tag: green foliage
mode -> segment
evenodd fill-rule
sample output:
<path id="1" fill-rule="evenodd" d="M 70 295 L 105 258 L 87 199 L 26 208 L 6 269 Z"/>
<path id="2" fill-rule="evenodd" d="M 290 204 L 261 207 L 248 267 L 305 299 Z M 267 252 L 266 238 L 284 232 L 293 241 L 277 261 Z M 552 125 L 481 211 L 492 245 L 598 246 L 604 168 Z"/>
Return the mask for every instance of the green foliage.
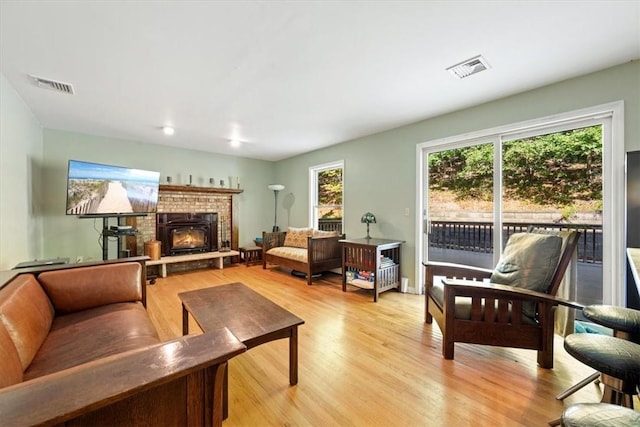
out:
<path id="1" fill-rule="evenodd" d="M 600 200 L 602 196 L 602 139 L 600 126 L 585 128 L 511 141 L 503 142 L 503 185 L 505 198 L 524 200 L 542 205 L 566 206 L 577 200 Z M 429 189 L 434 190 L 452 191 L 461 199 L 477 199 L 491 201 L 493 186 L 493 144 L 483 144 L 470 147 L 443 151 L 429 156 Z"/>
<path id="2" fill-rule="evenodd" d="M 342 201 L 343 191 L 342 168 L 327 170 L 318 173 L 318 204 L 321 206 L 342 206 Z M 330 209 L 329 211 L 321 213 L 321 219 L 335 219 L 342 218 L 342 209 Z"/>
<path id="3" fill-rule="evenodd" d="M 320 205 L 342 205 L 342 168 L 327 170 L 318 173 L 318 201 Z"/>

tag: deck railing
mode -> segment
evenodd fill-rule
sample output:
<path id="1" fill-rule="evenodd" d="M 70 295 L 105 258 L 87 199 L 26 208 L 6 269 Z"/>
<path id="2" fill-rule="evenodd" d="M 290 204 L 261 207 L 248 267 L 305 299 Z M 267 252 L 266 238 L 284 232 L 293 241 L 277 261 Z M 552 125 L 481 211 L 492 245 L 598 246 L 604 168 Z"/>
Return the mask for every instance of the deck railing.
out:
<path id="1" fill-rule="evenodd" d="M 431 221 L 431 227 L 429 237 L 429 245 L 434 248 L 453 249 L 476 252 L 484 252 L 489 253 L 493 252 L 493 223 L 485 222 L 439 221 Z M 598 225 L 543 223 L 503 223 L 503 234 L 505 242 L 511 234 L 526 231 L 529 226 L 559 231 L 564 230 L 576 230 L 581 232 L 578 248 L 578 258 L 580 262 L 593 263 L 602 263 L 602 226 Z"/>
<path id="2" fill-rule="evenodd" d="M 340 234 L 342 234 L 342 218 L 336 219 L 318 219 L 318 226 L 319 230 L 326 231 L 336 231 Z"/>

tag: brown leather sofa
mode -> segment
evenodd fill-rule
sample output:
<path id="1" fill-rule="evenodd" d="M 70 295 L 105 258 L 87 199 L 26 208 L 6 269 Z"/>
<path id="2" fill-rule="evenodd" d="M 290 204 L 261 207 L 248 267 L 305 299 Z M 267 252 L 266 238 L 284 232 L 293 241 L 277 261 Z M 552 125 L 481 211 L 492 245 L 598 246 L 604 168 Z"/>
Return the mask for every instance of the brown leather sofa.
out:
<path id="1" fill-rule="evenodd" d="M 66 424 L 143 425 L 204 425 L 221 424 L 222 379 L 227 360 L 246 349 L 226 328 L 211 334 L 182 337 L 165 343 L 161 342 L 146 310 L 146 256 L 124 260 L 78 265 L 69 265 L 5 272 L 0 291 L 0 412 L 4 425 Z"/>

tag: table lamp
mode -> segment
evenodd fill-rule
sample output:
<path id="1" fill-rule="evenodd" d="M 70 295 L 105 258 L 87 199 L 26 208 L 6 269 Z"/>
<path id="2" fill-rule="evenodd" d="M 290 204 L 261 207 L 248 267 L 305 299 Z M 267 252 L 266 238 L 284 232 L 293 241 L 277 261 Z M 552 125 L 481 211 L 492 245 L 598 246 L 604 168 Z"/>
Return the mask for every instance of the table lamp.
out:
<path id="1" fill-rule="evenodd" d="M 369 228 L 371 223 L 376 223 L 376 219 L 374 214 L 367 212 L 361 218 L 361 223 L 366 223 L 367 225 L 367 234 L 366 238 L 369 239 L 371 238 L 369 232 Z"/>

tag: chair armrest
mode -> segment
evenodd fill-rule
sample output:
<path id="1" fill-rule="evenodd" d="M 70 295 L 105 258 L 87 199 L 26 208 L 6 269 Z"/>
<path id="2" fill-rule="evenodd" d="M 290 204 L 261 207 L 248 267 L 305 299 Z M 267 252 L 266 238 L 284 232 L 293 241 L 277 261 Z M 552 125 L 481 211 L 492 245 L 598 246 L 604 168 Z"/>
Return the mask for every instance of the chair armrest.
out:
<path id="1" fill-rule="evenodd" d="M 422 264 L 427 268 L 427 272 L 432 272 L 432 275 L 451 277 L 481 280 L 490 277 L 494 270 L 485 268 L 471 266 L 460 264 L 441 262 L 423 262 Z"/>
<path id="2" fill-rule="evenodd" d="M 11 386 L 0 390 L 0 411 L 4 425 L 17 425 L 59 424 L 125 400 L 140 397 L 141 401 L 148 398 L 147 392 L 225 361 L 247 349 L 226 327 L 203 334 L 186 336 L 164 343 L 111 356 Z"/>
<path id="3" fill-rule="evenodd" d="M 442 282 L 444 286 L 444 298 L 454 298 L 457 296 L 463 296 L 479 298 L 490 298 L 502 300 L 506 299 L 511 300 L 516 300 L 539 303 L 542 302 L 554 305 L 561 305 L 576 309 L 582 310 L 585 306 L 573 301 L 563 299 L 555 296 L 526 289 L 505 285 L 467 280 L 453 279 L 444 278 Z"/>

